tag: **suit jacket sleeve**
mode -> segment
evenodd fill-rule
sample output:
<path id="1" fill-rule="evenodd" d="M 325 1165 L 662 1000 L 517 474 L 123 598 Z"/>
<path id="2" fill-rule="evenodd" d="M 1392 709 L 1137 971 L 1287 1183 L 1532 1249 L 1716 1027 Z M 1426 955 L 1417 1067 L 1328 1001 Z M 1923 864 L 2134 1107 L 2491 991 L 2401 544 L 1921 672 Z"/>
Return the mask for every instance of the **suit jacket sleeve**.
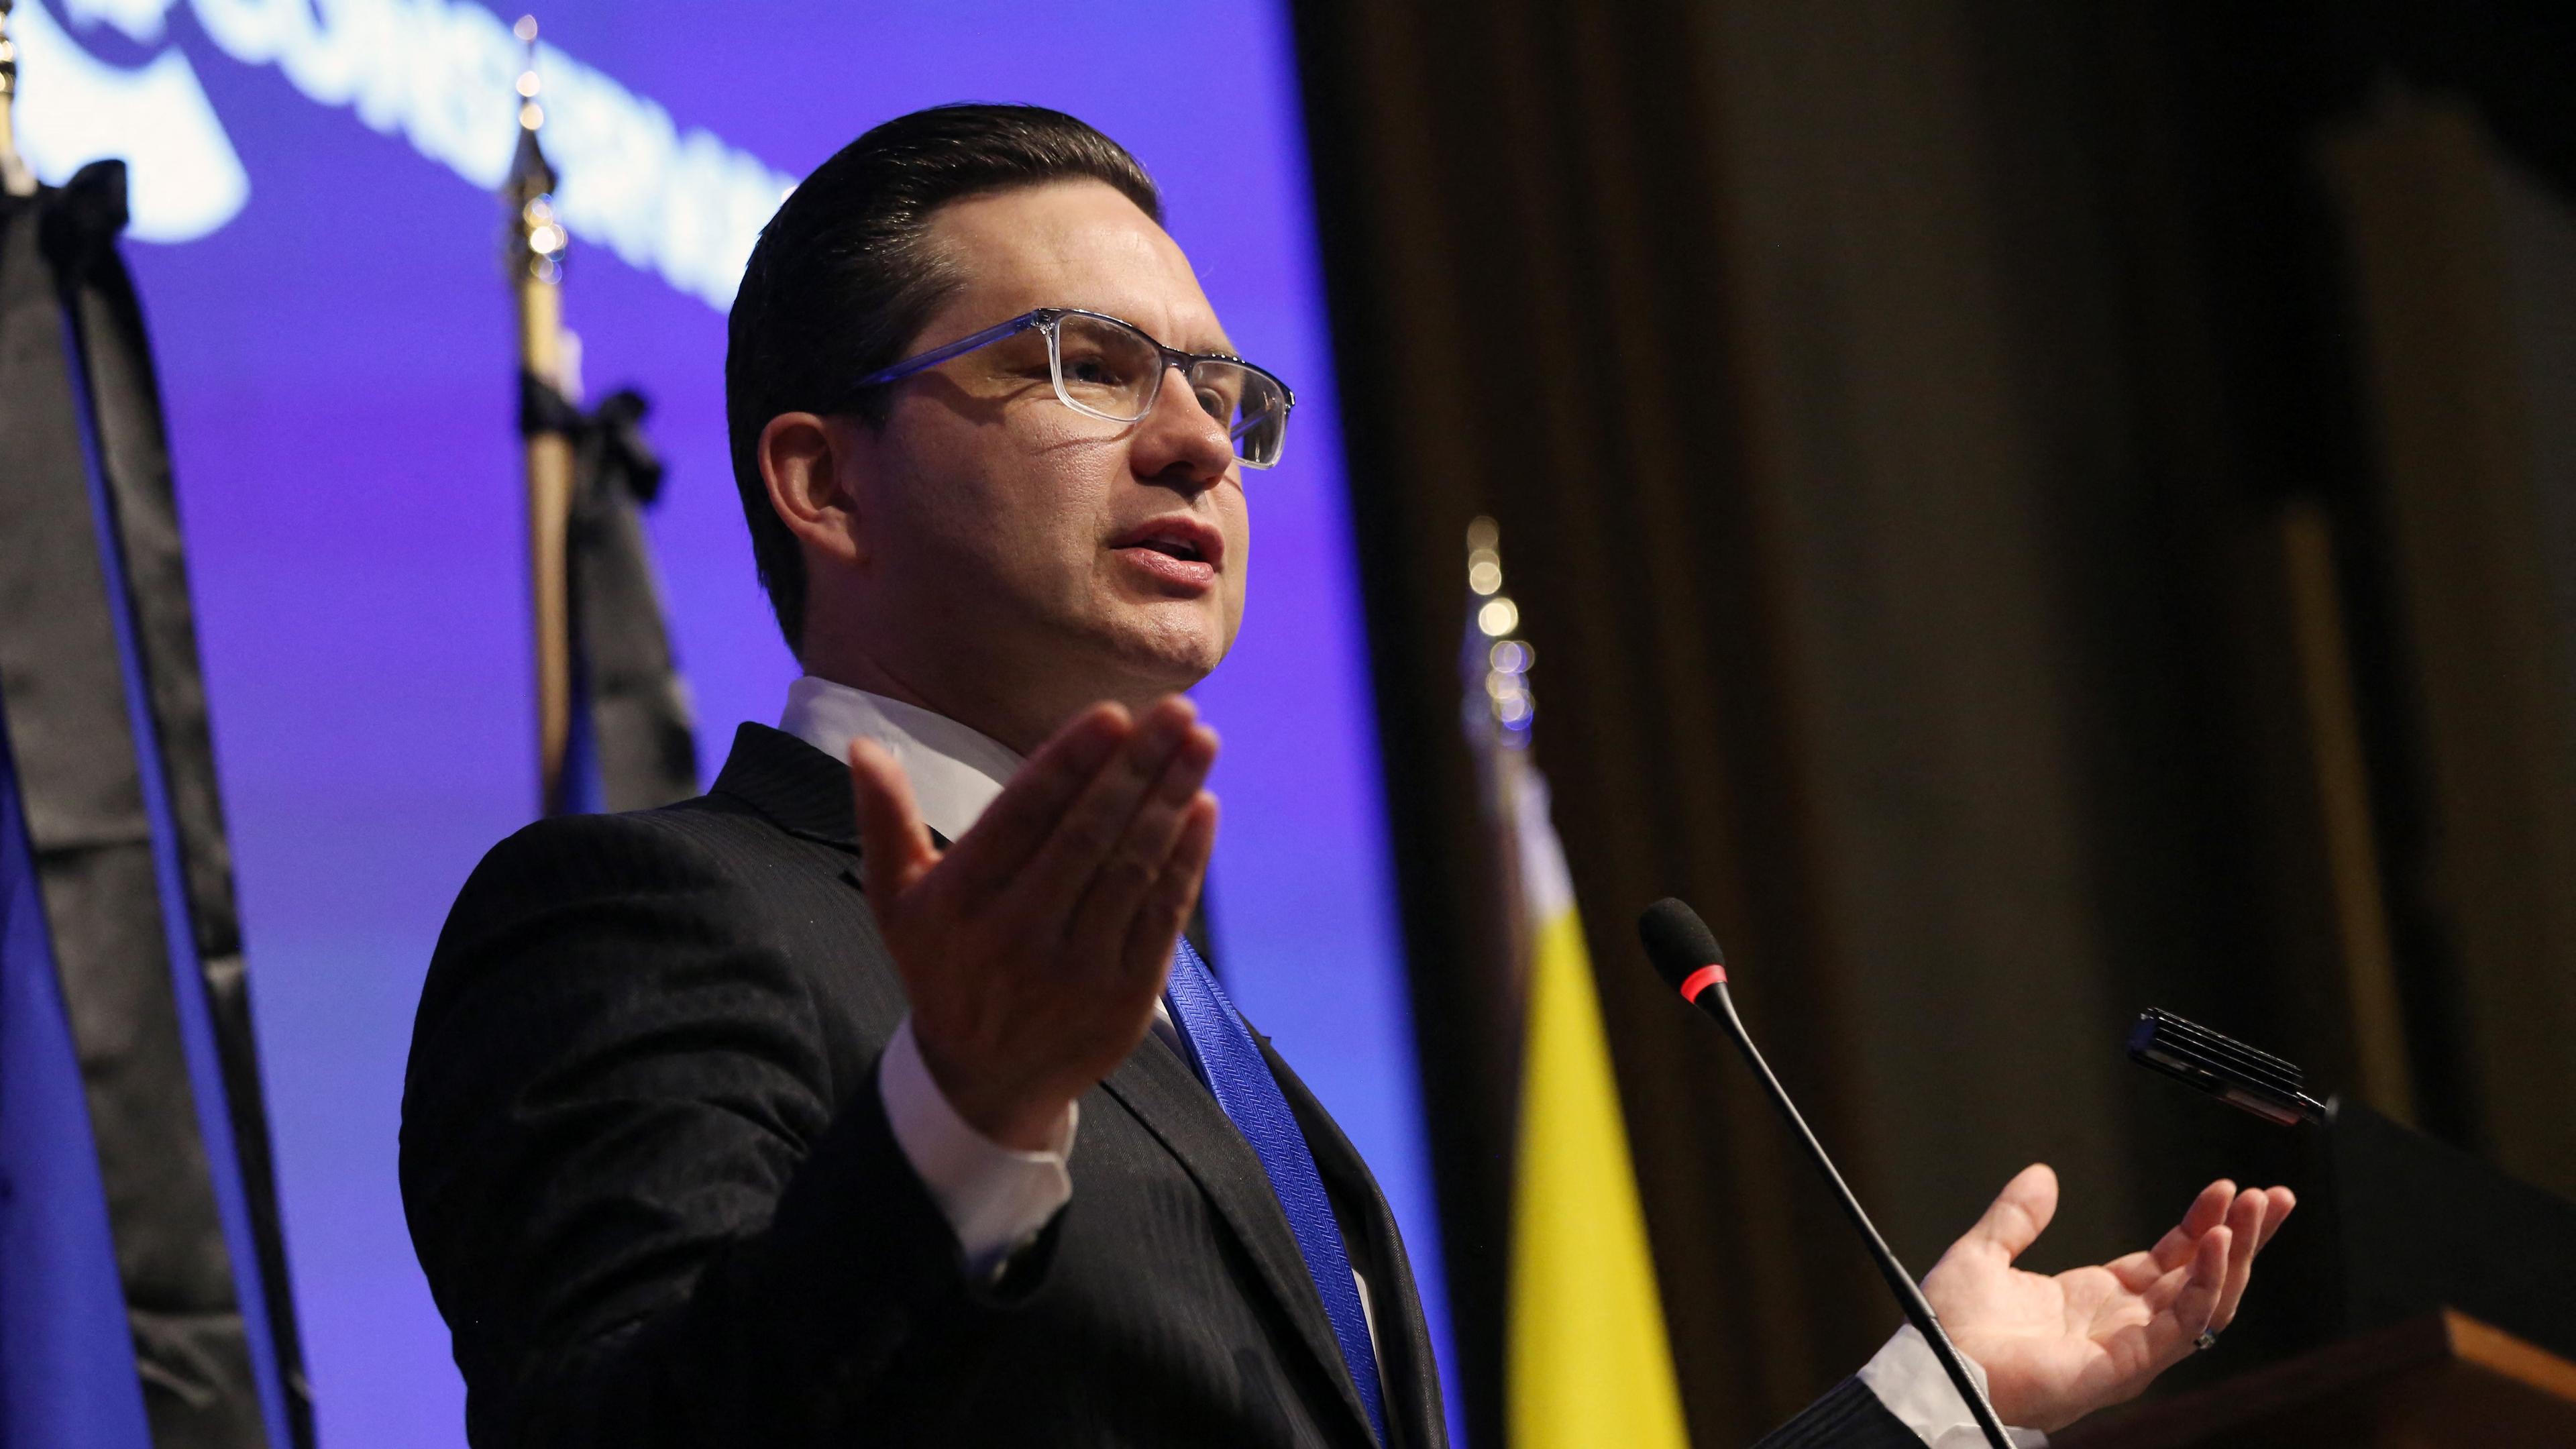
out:
<path id="1" fill-rule="evenodd" d="M 1844 1379 L 1798 1415 L 1759 1441 L 1754 1449 L 1924 1449 L 1924 1441 L 1890 1412 L 1858 1377 Z"/>
<path id="2" fill-rule="evenodd" d="M 835 1074 L 810 981 L 779 942 L 764 937 L 752 878 L 678 818 L 570 817 L 536 824 L 493 850 L 465 887 L 444 930 L 425 987 L 406 1081 L 401 1169 L 407 1219 L 468 1384 L 468 1438 L 478 1446 L 781 1444 L 802 1442 L 893 1382 L 908 1351 L 1007 1309 L 1045 1271 L 1049 1234 L 993 1289 L 969 1283 L 952 1232 L 892 1138 L 876 1092 L 874 1062 Z"/>

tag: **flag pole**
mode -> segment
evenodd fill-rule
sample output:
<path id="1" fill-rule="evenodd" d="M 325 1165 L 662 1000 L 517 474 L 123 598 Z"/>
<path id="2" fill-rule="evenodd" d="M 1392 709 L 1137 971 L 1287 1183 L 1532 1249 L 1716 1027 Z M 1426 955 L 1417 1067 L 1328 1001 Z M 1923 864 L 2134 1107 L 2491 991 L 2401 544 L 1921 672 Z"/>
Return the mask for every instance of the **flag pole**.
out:
<path id="1" fill-rule="evenodd" d="M 573 441 L 557 427 L 532 427 L 522 406 L 529 533 L 541 812 L 554 815 L 566 809 L 566 770 L 573 696 L 567 556 L 567 533 L 574 479 Z M 561 392 L 569 392 L 559 286 L 567 237 L 551 198 L 557 179 L 538 142 L 543 119 L 536 62 L 537 24 L 533 16 L 521 16 L 513 31 L 526 47 L 526 63 L 517 81 L 519 134 L 515 158 L 502 194 L 511 216 L 506 239 L 507 264 L 515 296 L 521 373 Z"/>
<path id="2" fill-rule="evenodd" d="M 37 180 L 18 152 L 14 134 L 14 108 L 18 87 L 17 49 L 7 29 L 14 0 L 0 0 L 0 193 L 21 197 L 33 195 L 38 188 Z"/>
<path id="3" fill-rule="evenodd" d="M 1498 528 L 1491 518 L 1477 518 L 1468 529 L 1465 723 L 1479 762 L 1512 935 L 1505 997 L 1513 1008 L 1515 1107 L 1510 1131 L 1502 1376 L 1505 1436 L 1514 1444 L 1686 1449 L 1688 1437 L 1643 1207 L 1594 975 L 1562 843 L 1554 832 L 1546 783 L 1528 749 L 1536 706 L 1528 678 L 1535 660 L 1516 602 L 1505 592 Z"/>

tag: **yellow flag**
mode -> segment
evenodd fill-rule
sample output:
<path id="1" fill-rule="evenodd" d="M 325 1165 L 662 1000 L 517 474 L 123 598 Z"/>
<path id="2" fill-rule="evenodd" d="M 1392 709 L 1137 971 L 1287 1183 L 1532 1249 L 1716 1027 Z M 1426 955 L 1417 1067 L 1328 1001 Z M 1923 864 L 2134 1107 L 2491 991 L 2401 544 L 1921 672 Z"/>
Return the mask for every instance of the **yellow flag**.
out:
<path id="1" fill-rule="evenodd" d="M 1502 753 L 1496 780 L 1513 837 L 1530 955 L 1513 1211 L 1507 1332 L 1507 1422 L 1512 1449 L 1682 1449 L 1688 1441 L 1648 1240 L 1588 956 L 1560 843 L 1550 823 L 1546 787 L 1522 751 Z"/>

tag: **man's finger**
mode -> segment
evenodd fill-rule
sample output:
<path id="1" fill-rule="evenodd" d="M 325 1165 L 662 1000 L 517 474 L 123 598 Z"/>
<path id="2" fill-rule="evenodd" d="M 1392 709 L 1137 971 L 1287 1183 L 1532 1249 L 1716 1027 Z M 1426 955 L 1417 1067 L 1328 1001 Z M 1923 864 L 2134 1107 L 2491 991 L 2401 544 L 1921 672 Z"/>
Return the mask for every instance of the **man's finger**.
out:
<path id="1" fill-rule="evenodd" d="M 2232 1322 L 2249 1280 L 2253 1259 L 2261 1241 L 2271 1200 L 2262 1190 L 2251 1190 L 2239 1193 L 2230 1207 L 2226 1220 L 2232 1245 L 2220 1294 L 2211 1319 L 2212 1330 L 2222 1330 Z"/>
<path id="2" fill-rule="evenodd" d="M 1215 796 L 1200 790 L 1182 813 L 1181 827 L 1153 889 L 1132 919 L 1122 958 L 1132 978 L 1151 980 L 1154 993 L 1158 995 L 1180 936 L 1197 901 L 1214 842 L 1219 811 Z"/>
<path id="3" fill-rule="evenodd" d="M 2138 1332 L 2148 1368 L 2137 1387 L 2194 1352 L 2199 1335 L 2208 1329 L 2224 1279 L 2229 1249 L 2227 1229 L 2222 1225 L 2201 1236 L 2190 1258 L 2161 1277 L 2140 1298 L 2152 1318 L 2123 1332 Z"/>
<path id="4" fill-rule="evenodd" d="M 1198 725 L 1186 734 L 1088 884 L 1075 909 L 1069 937 L 1090 949 L 1086 956 L 1114 969 L 1124 960 L 1123 949 L 1133 921 L 1166 870 L 1172 851 L 1217 752 L 1215 732 Z"/>
<path id="5" fill-rule="evenodd" d="M 2234 1184 L 2223 1179 L 2208 1185 L 2197 1195 L 2179 1224 L 2162 1238 L 2151 1251 L 2158 1268 L 2168 1272 L 2190 1262 L 2199 1242 L 2209 1231 L 2223 1223 L 2236 1195 Z"/>
<path id="6" fill-rule="evenodd" d="M 2171 1317 L 2179 1344 L 2169 1361 L 2177 1361 L 2193 1350 L 2200 1335 L 2209 1329 L 2224 1286 L 2231 1246 L 2229 1229 L 2222 1225 L 2204 1235 L 2190 1262 L 2188 1274 L 2171 1306 Z"/>
<path id="7" fill-rule="evenodd" d="M 920 816 L 908 778 L 891 753 L 874 741 L 858 737 L 851 742 L 848 756 L 861 844 L 861 864 L 864 883 L 876 909 L 882 912 L 939 859 L 937 851 Z"/>
<path id="8" fill-rule="evenodd" d="M 1105 863 L 1140 804 L 1193 727 L 1196 712 L 1186 701 L 1173 696 L 1149 710 L 1123 748 L 1119 749 L 1068 807 L 1010 885 L 1012 909 L 1054 931 L 1068 930 L 1079 901 Z"/>
<path id="9" fill-rule="evenodd" d="M 2260 1242 L 2256 1245 L 2257 1253 L 2272 1240 L 2297 1203 L 2295 1193 L 2287 1187 L 2277 1186 L 2266 1190 L 2269 1204 Z"/>
<path id="10" fill-rule="evenodd" d="M 1999 1255 L 2002 1262 L 2010 1263 L 2029 1247 L 2051 1222 L 2059 1197 L 2058 1181 L 2052 1169 L 2043 1163 L 2026 1167 L 2005 1186 L 1963 1240 Z"/>
<path id="11" fill-rule="evenodd" d="M 1064 814 L 1133 733 L 1133 722 L 1123 705 L 1104 703 L 1083 712 L 1061 728 L 1030 757 L 951 852 L 967 900 L 980 900 L 1014 877 L 1043 845 Z"/>
<path id="12" fill-rule="evenodd" d="M 2234 1321 L 2250 1282 L 2252 1262 L 2279 1231 L 2282 1222 L 2296 1205 L 2295 1194 L 2283 1186 L 2269 1189 L 2251 1189 L 2240 1194 L 2230 1211 L 2229 1224 L 2235 1243 L 2232 1251 L 2227 1285 L 2213 1319 L 2213 1331 L 2223 1330 Z"/>

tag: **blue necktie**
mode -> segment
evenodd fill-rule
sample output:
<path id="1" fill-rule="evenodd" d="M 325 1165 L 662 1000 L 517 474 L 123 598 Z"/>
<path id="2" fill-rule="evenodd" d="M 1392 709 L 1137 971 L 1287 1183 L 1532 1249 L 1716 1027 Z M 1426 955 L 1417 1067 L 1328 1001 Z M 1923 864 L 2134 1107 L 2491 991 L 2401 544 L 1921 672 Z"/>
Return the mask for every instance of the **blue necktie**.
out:
<path id="1" fill-rule="evenodd" d="M 1381 1445 L 1388 1442 L 1375 1353 L 1341 1234 L 1309 1147 L 1289 1105 L 1246 1025 L 1186 938 L 1178 944 L 1167 991 L 1176 1027 L 1195 1066 L 1222 1108 L 1254 1150 L 1281 1205 L 1327 1313 L 1343 1358 Z"/>

